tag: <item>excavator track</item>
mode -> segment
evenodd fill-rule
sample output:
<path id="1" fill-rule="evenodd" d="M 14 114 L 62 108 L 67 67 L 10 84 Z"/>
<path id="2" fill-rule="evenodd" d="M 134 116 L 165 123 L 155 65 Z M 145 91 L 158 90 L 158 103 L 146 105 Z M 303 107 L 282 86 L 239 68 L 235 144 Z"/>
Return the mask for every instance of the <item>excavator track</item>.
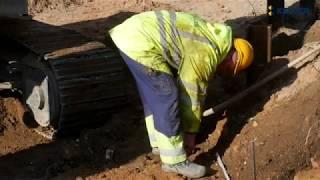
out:
<path id="1" fill-rule="evenodd" d="M 26 103 L 30 108 L 33 113 L 36 120 L 41 126 L 52 126 L 61 133 L 77 131 L 83 127 L 96 123 L 96 121 L 107 120 L 110 113 L 116 111 L 122 106 L 127 105 L 126 77 L 123 63 L 117 51 L 106 47 L 105 45 L 99 42 L 91 40 L 76 32 L 69 30 L 28 19 L 18 19 L 7 18 L 0 21 L 0 26 L 5 28 L 0 28 L 0 35 L 10 39 L 31 51 L 19 61 L 23 77 L 23 91 Z"/>
<path id="2" fill-rule="evenodd" d="M 83 123 L 86 124 L 91 121 L 95 120 L 91 118 L 96 118 L 100 119 L 109 111 L 113 111 L 126 103 L 126 94 L 124 84 L 124 79 L 122 66 L 119 62 L 119 56 L 113 52 L 104 51 L 106 52 L 93 52 L 93 54 L 87 54 L 82 56 L 65 59 L 62 58 L 48 61 L 54 72 L 59 90 L 60 106 L 60 118 L 59 128 L 68 128 L 80 123 L 78 119 L 84 119 Z"/>

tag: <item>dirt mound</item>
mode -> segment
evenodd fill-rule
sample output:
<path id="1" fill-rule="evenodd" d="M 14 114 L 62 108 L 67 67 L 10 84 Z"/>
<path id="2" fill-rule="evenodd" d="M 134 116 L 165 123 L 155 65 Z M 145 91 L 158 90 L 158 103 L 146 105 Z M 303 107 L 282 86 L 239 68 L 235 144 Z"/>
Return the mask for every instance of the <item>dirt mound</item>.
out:
<path id="1" fill-rule="evenodd" d="M 13 129 L 15 129 L 16 126 L 19 121 L 19 118 L 21 121 L 22 117 L 23 109 L 21 109 L 21 104 L 17 101 L 12 98 L 9 98 L 5 99 L 0 99 L 0 134 L 4 135 L 3 134 L 4 130 Z"/>
<path id="2" fill-rule="evenodd" d="M 58 9 L 64 9 L 70 6 L 75 5 L 80 5 L 84 3 L 93 0 L 28 0 L 28 10 L 30 14 L 33 14 L 42 12 L 47 10 Z"/>
<path id="3" fill-rule="evenodd" d="M 0 154 L 4 155 L 8 153 L 16 152 L 34 145 L 34 143 L 42 143 L 44 139 L 39 136 L 29 129 L 27 129 L 23 122 L 23 118 L 25 111 L 18 99 L 12 98 L 1 98 L 0 101 Z"/>
<path id="4" fill-rule="evenodd" d="M 320 20 L 317 20 L 310 28 L 306 33 L 305 36 L 304 41 L 305 43 L 312 42 L 320 41 Z"/>
<path id="5" fill-rule="evenodd" d="M 320 179 L 320 161 L 315 161 L 312 157 L 310 160 L 312 167 L 313 168 L 308 168 L 301 171 L 300 171 L 295 175 L 294 180 L 316 180 Z"/>
<path id="6" fill-rule="evenodd" d="M 294 180 L 319 180 L 320 178 L 320 169 L 313 169 L 309 170 L 305 170 L 298 173 L 294 178 Z"/>

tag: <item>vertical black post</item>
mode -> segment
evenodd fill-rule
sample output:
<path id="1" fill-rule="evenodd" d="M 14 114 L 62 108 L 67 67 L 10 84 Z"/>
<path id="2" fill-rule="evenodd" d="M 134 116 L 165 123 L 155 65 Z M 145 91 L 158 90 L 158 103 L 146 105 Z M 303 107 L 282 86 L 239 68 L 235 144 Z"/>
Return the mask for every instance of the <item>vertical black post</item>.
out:
<path id="1" fill-rule="evenodd" d="M 253 171 L 252 175 L 252 179 L 254 180 L 258 179 L 256 178 L 257 176 L 256 169 L 256 165 L 255 150 L 255 143 L 253 140 L 251 143 L 251 151 L 252 165 L 252 173 Z"/>
<path id="2" fill-rule="evenodd" d="M 317 8 L 316 7 L 316 0 L 300 0 L 300 7 L 303 8 L 307 8 L 310 12 L 313 19 L 314 20 L 318 19 L 318 13 L 319 9 Z M 320 5 L 319 3 L 318 7 Z"/>
<path id="3" fill-rule="evenodd" d="M 313 10 L 315 5 L 315 0 L 300 0 L 300 7 L 309 8 L 307 9 Z"/>
<path id="4" fill-rule="evenodd" d="M 306 18 L 306 22 L 308 22 L 310 26 L 311 25 L 319 18 L 318 12 L 319 10 L 316 6 L 316 0 L 300 0 L 300 6 L 302 9 L 303 7 L 305 11 L 306 10 L 304 15 Z"/>
<path id="5" fill-rule="evenodd" d="M 253 84 L 259 77 L 263 71 L 266 65 L 271 62 L 272 58 L 272 25 L 253 25 L 249 27 L 248 35 L 248 39 L 254 48 L 254 60 L 252 64 L 248 69 L 248 76 L 247 80 L 248 84 Z"/>
<path id="6" fill-rule="evenodd" d="M 268 20 L 269 24 L 272 24 L 273 26 L 273 28 L 277 28 L 281 26 L 282 24 L 283 14 L 278 12 L 284 9 L 285 5 L 285 4 L 284 0 L 267 0 L 267 6 Z"/>

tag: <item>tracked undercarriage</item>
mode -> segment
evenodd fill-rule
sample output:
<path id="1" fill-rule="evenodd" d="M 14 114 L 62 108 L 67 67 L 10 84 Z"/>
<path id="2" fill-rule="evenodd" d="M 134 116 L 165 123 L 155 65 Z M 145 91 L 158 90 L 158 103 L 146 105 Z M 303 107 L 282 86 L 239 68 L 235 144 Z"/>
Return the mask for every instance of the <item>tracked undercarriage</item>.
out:
<path id="1" fill-rule="evenodd" d="M 41 126 L 46 127 L 51 126 L 56 129 L 61 133 L 67 133 L 76 131 L 81 127 L 85 127 L 96 122 L 95 121 L 108 118 L 109 113 L 115 111 L 126 103 L 125 75 L 123 69 L 123 65 L 119 55 L 116 51 L 106 47 L 104 44 L 89 39 L 76 32 L 35 21 L 31 19 L 2 18 L 0 20 L 0 30 L 1 48 L 0 52 L 1 72 L 0 80 L 9 82 L 10 88 L 22 92 L 23 100 L 31 111 L 37 123 Z"/>

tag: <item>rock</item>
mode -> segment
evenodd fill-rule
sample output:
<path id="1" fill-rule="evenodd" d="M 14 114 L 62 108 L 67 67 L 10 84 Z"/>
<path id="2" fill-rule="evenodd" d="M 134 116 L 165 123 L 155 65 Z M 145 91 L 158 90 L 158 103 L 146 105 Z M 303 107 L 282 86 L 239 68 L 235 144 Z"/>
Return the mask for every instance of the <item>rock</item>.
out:
<path id="1" fill-rule="evenodd" d="M 313 168 L 318 169 L 320 168 L 319 162 L 320 164 L 320 162 L 315 161 L 312 157 L 310 160 Z"/>
<path id="2" fill-rule="evenodd" d="M 227 13 L 231 13 L 233 11 L 229 9 L 226 9 L 225 12 Z"/>
<path id="3" fill-rule="evenodd" d="M 252 127 L 257 127 L 258 125 L 258 124 L 255 120 L 252 125 L 254 126 Z"/>
<path id="4" fill-rule="evenodd" d="M 257 145 L 261 145 L 261 146 L 265 145 L 265 142 L 261 142 Z"/>
<path id="5" fill-rule="evenodd" d="M 235 153 L 239 152 L 240 147 L 238 146 L 240 145 L 234 145 L 232 148 L 232 149 Z"/>
<path id="6" fill-rule="evenodd" d="M 80 176 L 78 176 L 74 179 L 77 180 L 85 180 Z"/>
<path id="7" fill-rule="evenodd" d="M 255 117 L 251 117 L 250 119 L 249 117 L 249 122 L 252 121 L 256 120 L 255 119 Z"/>

